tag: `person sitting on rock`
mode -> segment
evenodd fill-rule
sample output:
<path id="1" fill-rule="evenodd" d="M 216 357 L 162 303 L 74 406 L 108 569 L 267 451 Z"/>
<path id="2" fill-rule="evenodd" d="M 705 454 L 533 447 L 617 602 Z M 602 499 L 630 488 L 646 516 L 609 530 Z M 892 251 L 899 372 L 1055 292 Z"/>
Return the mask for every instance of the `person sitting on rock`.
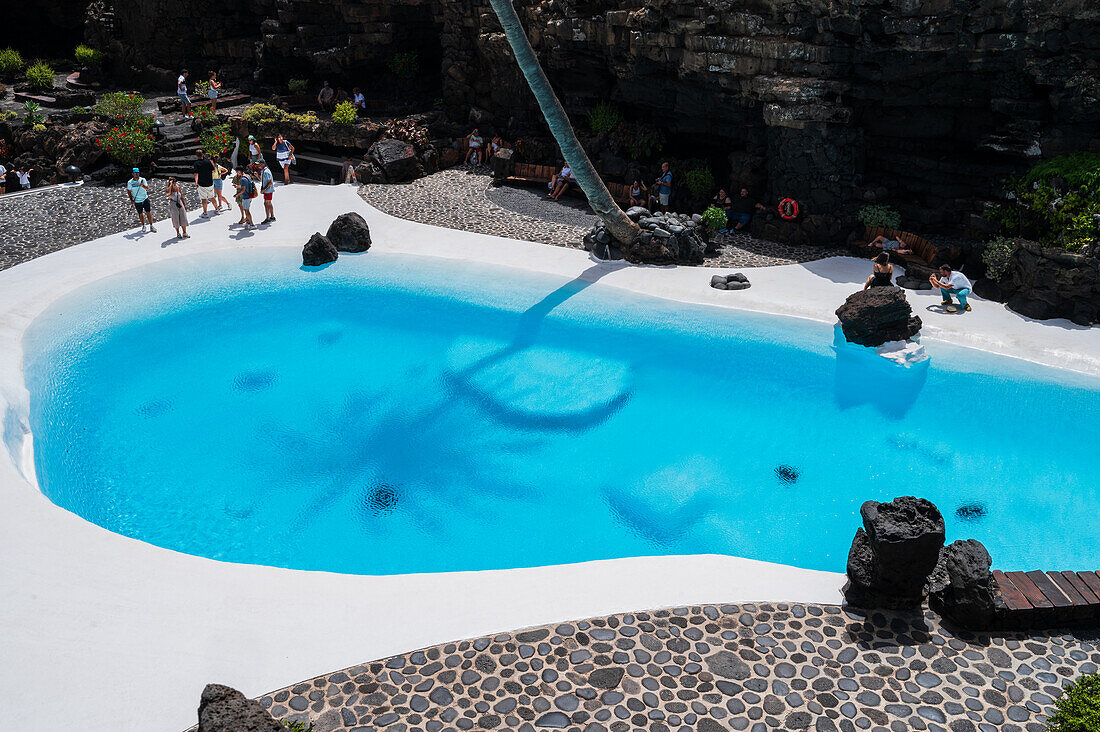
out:
<path id="1" fill-rule="evenodd" d="M 566 163 L 561 169 L 559 173 L 555 175 L 551 182 L 552 187 L 551 192 L 548 197 L 557 202 L 575 181 L 571 168 Z"/>
<path id="2" fill-rule="evenodd" d="M 631 207 L 645 207 L 648 201 L 648 187 L 643 183 L 639 177 L 635 177 L 631 185 L 629 193 L 629 202 Z"/>
<path id="3" fill-rule="evenodd" d="M 366 110 L 367 105 L 363 94 L 359 87 L 353 87 L 353 102 L 358 109 Z"/>
<path id="4" fill-rule="evenodd" d="M 484 139 L 480 136 L 478 128 L 474 128 L 470 134 L 466 139 L 466 151 L 465 162 L 470 164 L 476 166 L 482 163 Z"/>
<path id="5" fill-rule="evenodd" d="M 864 288 L 865 290 L 873 287 L 892 286 L 893 267 L 889 260 L 889 256 L 885 251 L 874 258 L 873 271 L 866 281 Z"/>
<path id="6" fill-rule="evenodd" d="M 323 86 L 317 97 L 317 102 L 323 111 L 331 112 L 334 108 L 335 91 L 330 85 L 328 81 L 324 81 Z"/>
<path id="7" fill-rule="evenodd" d="M 762 211 L 767 210 L 764 206 L 751 198 L 749 190 L 745 187 L 742 187 L 738 196 L 732 202 L 728 219 L 733 229 L 739 231 L 748 226 L 751 221 L 753 215 L 757 210 Z"/>
<path id="8" fill-rule="evenodd" d="M 960 272 L 953 271 L 951 265 L 944 264 L 939 267 L 940 275 L 937 279 L 936 274 L 930 275 L 929 280 L 933 287 L 939 288 L 943 299 L 940 305 L 954 313 L 954 303 L 951 295 L 956 295 L 963 310 L 968 312 L 973 310 L 966 300 L 972 289 L 972 284 L 967 277 Z"/>
<path id="9" fill-rule="evenodd" d="M 906 244 L 899 239 L 890 239 L 884 236 L 880 235 L 867 244 L 870 247 L 879 247 L 885 252 L 895 251 L 899 254 L 909 254 L 913 251 L 908 248 Z"/>
<path id="10" fill-rule="evenodd" d="M 711 201 L 711 205 L 716 207 L 723 211 L 726 217 L 727 228 L 719 230 L 719 233 L 725 233 L 729 228 L 733 226 L 732 213 L 732 209 L 733 201 L 724 188 L 718 191 Z"/>

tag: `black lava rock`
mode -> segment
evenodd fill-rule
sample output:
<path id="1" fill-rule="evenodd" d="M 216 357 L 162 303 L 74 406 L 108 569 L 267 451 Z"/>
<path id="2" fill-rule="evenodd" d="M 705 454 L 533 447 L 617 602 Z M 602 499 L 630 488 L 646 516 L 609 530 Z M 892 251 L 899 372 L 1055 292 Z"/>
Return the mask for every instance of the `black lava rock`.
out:
<path id="1" fill-rule="evenodd" d="M 331 223 L 326 235 L 339 252 L 357 253 L 367 251 L 372 244 L 369 228 L 365 220 L 359 213 L 349 212 L 339 216 Z"/>
<path id="2" fill-rule="evenodd" d="M 424 170 L 421 162 L 418 157 L 414 146 L 406 142 L 391 138 L 382 138 L 373 144 L 369 151 L 369 157 L 382 172 L 388 182 L 397 182 L 415 179 L 424 176 Z"/>
<path id="3" fill-rule="evenodd" d="M 920 318 L 914 315 L 902 289 L 893 287 L 875 287 L 854 293 L 848 297 L 843 305 L 835 311 L 847 341 L 873 348 L 889 341 L 907 340 L 918 333 L 922 325 Z"/>
<path id="4" fill-rule="evenodd" d="M 956 541 L 943 549 L 930 586 L 930 602 L 934 608 L 963 627 L 975 630 L 988 629 L 994 625 L 997 613 L 1004 610 L 1003 602 L 996 591 L 991 569 L 991 559 L 985 547 L 977 539 Z"/>
<path id="5" fill-rule="evenodd" d="M 945 534 L 945 525 L 941 514 L 932 502 L 914 497 L 900 497 L 888 503 L 866 502 L 861 508 L 864 527 L 858 530 L 851 546 L 847 564 L 848 582 L 845 588 L 845 594 L 850 604 L 866 608 L 878 607 L 907 608 L 919 606 L 924 598 L 929 576 L 937 565 Z"/>
<path id="6" fill-rule="evenodd" d="M 334 244 L 325 236 L 317 232 L 309 240 L 303 248 L 303 265 L 308 266 L 317 266 L 335 261 L 338 257 L 338 252 Z"/>
<path id="7" fill-rule="evenodd" d="M 276 722 L 263 708 L 258 702 L 248 699 L 240 692 L 230 687 L 217 684 L 208 684 L 203 690 L 198 711 L 198 732 L 285 732 L 285 728 Z"/>

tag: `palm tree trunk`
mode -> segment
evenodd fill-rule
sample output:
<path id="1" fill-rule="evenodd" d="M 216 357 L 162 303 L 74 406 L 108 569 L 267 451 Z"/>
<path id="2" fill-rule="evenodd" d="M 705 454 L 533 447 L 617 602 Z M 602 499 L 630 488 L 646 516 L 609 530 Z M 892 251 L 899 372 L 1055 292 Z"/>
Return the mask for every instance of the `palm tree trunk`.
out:
<path id="1" fill-rule="evenodd" d="M 638 225 L 629 219 L 613 199 L 578 140 L 567 115 L 549 82 L 524 31 L 511 0 L 489 0 L 492 6 L 519 65 L 537 101 L 549 127 L 580 187 L 586 196 L 593 211 L 606 223 L 608 230 L 617 241 L 626 244 L 632 243 L 640 232 Z"/>

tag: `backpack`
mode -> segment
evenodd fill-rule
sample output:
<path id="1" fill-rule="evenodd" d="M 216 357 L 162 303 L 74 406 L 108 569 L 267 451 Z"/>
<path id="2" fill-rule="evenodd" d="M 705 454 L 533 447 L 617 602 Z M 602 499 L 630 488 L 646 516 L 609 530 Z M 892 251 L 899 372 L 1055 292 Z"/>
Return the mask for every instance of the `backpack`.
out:
<path id="1" fill-rule="evenodd" d="M 258 197 L 258 189 L 254 181 L 250 178 L 247 177 L 243 179 L 245 197 L 252 199 Z"/>

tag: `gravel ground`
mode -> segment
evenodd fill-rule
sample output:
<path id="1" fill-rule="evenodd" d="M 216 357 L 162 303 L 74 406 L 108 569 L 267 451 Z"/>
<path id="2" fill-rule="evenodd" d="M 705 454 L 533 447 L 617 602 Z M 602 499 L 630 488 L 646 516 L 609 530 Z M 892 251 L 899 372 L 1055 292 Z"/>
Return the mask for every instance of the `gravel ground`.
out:
<path id="1" fill-rule="evenodd" d="M 136 212 L 130 202 L 123 186 L 85 186 L 69 188 L 52 188 L 17 196 L 0 196 L 0 271 L 42 255 L 93 239 L 138 227 Z M 164 193 L 165 181 L 152 178 L 149 182 L 153 218 L 156 222 L 169 216 L 168 201 Z M 199 203 L 193 186 L 183 185 L 190 216 L 194 216 Z M 161 225 L 171 233 L 171 225 L 165 222 Z"/>

